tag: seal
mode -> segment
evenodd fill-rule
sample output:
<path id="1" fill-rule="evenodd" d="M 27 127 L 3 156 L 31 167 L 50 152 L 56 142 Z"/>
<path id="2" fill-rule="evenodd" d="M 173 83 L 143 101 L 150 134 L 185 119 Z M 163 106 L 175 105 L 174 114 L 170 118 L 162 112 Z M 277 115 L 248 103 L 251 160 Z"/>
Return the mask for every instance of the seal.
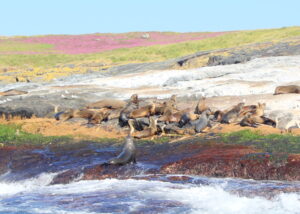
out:
<path id="1" fill-rule="evenodd" d="M 209 120 L 210 110 L 205 110 L 201 115 L 199 119 L 191 122 L 194 122 L 195 128 L 196 133 L 200 133 L 201 132 L 208 126 L 210 126 Z"/>
<path id="2" fill-rule="evenodd" d="M 72 118 L 83 118 L 88 120 L 88 123 L 93 124 L 100 124 L 103 120 L 107 120 L 110 113 L 111 109 L 105 108 L 103 108 L 98 110 L 88 109 L 78 109 L 80 110 L 69 109 L 69 110 L 64 112 L 64 111 L 56 113 L 54 116 L 56 120 L 60 120 L 64 122 Z"/>
<path id="3" fill-rule="evenodd" d="M 207 108 L 206 101 L 206 97 L 201 97 L 203 98 L 200 98 L 195 109 L 194 113 L 196 114 L 200 114 L 206 110 L 210 109 L 209 108 L 208 106 Z"/>
<path id="4" fill-rule="evenodd" d="M 271 119 L 264 116 L 257 116 L 250 114 L 252 113 L 247 113 L 243 119 L 241 120 L 239 124 L 242 126 L 248 126 L 252 127 L 257 128 L 258 125 L 261 124 L 269 125 L 275 128 L 276 128 L 276 126 L 277 122 Z"/>
<path id="5" fill-rule="evenodd" d="M 130 99 L 130 100 L 126 106 L 121 110 L 119 118 L 119 124 L 122 128 L 123 127 L 127 125 L 128 125 L 129 115 L 132 111 L 137 110 L 139 107 L 139 101 L 138 96 L 137 94 L 133 94 Z"/>
<path id="6" fill-rule="evenodd" d="M 130 119 L 128 122 L 129 125 L 131 130 L 132 130 L 132 134 L 135 130 L 140 131 L 141 131 L 148 127 L 149 127 L 150 123 L 150 122 L 149 118 L 143 117 L 145 118 L 142 118 Z"/>
<path id="7" fill-rule="evenodd" d="M 244 127 L 247 126 L 255 128 L 257 128 L 257 124 L 258 125 L 254 119 L 253 117 L 252 119 L 252 114 L 248 112 L 245 116 L 240 122 L 240 124 L 239 122 L 240 126 Z"/>
<path id="8" fill-rule="evenodd" d="M 166 113 L 166 111 L 170 111 L 175 112 L 173 111 L 178 111 L 176 101 L 176 95 L 173 95 L 169 98 L 170 99 L 162 103 L 155 103 L 155 114 L 158 115 L 162 115 Z"/>
<path id="9" fill-rule="evenodd" d="M 241 115 L 245 116 L 249 113 L 253 113 L 251 114 L 255 113 L 258 107 L 258 105 L 246 105 L 248 106 L 244 106 L 241 111 L 240 114 Z"/>
<path id="10" fill-rule="evenodd" d="M 133 119 L 136 118 L 148 117 L 155 114 L 155 105 L 153 102 L 152 104 L 145 106 L 135 110 L 130 113 L 129 114 L 129 118 Z"/>
<path id="11" fill-rule="evenodd" d="M 224 114 L 221 120 L 221 123 L 226 123 L 228 124 L 237 120 L 239 116 L 240 111 L 241 111 L 244 105 L 244 103 L 239 103 L 239 104 L 235 106 L 230 110 L 226 113 Z"/>
<path id="12" fill-rule="evenodd" d="M 157 119 L 153 118 L 155 117 L 150 117 L 150 123 L 149 127 L 148 127 L 141 131 L 135 131 L 134 125 L 134 121 L 135 120 L 131 119 L 128 121 L 130 128 L 130 134 L 134 137 L 140 139 L 140 138 L 153 137 L 158 132 L 157 125 Z"/>
<path id="13" fill-rule="evenodd" d="M 300 91 L 300 86 L 294 85 L 290 85 L 286 86 L 280 86 L 276 87 L 274 94 L 275 95 L 281 94 L 294 93 L 298 93 L 299 95 Z"/>
<path id="14" fill-rule="evenodd" d="M 199 115 L 191 112 L 187 112 L 183 114 L 180 119 L 179 124 L 178 124 L 181 129 L 184 125 L 185 125 L 191 121 L 198 119 L 201 116 Z"/>
<path id="15" fill-rule="evenodd" d="M 253 114 L 253 116 L 255 116 L 260 117 L 264 115 L 264 111 L 266 107 L 266 105 L 264 102 L 263 104 L 259 103 L 258 104 Z"/>
<path id="16" fill-rule="evenodd" d="M 174 122 L 178 123 L 179 122 L 181 118 L 183 113 L 182 111 L 174 112 L 175 111 L 169 108 L 167 108 L 164 113 L 163 115 L 158 118 L 158 121 L 163 122 L 170 123 Z"/>
<path id="17" fill-rule="evenodd" d="M 125 143 L 121 153 L 116 157 L 109 160 L 108 163 L 108 164 L 115 165 L 124 165 L 130 163 L 136 163 L 136 150 L 135 145 L 131 136 L 129 134 L 125 139 Z"/>

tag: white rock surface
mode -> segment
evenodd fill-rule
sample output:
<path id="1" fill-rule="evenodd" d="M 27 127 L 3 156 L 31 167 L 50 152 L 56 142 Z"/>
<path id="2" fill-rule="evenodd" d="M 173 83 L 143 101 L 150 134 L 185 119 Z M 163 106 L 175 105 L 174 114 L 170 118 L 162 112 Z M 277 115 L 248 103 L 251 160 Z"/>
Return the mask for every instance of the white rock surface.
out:
<path id="1" fill-rule="evenodd" d="M 300 84 L 300 56 L 283 56 L 279 57 L 258 58 L 244 64 L 240 64 L 220 66 L 206 67 L 188 70 L 174 70 L 152 71 L 141 73 L 120 75 L 89 80 L 77 83 L 80 84 L 90 84 L 95 85 L 115 91 L 119 89 L 121 93 L 129 89 L 134 89 L 143 93 L 143 88 L 155 89 L 152 95 L 149 91 L 143 95 L 148 96 L 156 96 L 160 90 L 160 97 L 169 96 L 174 91 L 180 91 L 180 95 L 204 95 L 208 97 L 217 96 L 240 95 L 260 94 L 273 93 L 276 86 L 281 85 L 296 84 Z"/>

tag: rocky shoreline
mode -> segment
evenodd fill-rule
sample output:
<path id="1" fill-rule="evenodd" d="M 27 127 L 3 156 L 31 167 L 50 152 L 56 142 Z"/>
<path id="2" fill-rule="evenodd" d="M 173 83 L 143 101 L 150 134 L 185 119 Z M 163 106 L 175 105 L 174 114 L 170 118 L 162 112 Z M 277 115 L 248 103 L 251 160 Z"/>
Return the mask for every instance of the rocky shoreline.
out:
<path id="1" fill-rule="evenodd" d="M 100 180 L 108 178 L 129 179 L 127 178 L 142 179 L 146 179 L 147 175 L 173 175 L 170 179 L 184 179 L 184 177 L 176 175 L 197 175 L 197 176 L 242 178 L 260 180 L 269 180 L 300 181 L 300 155 L 298 154 L 275 152 L 271 153 L 251 146 L 237 145 L 234 143 L 224 143 L 221 138 L 217 136 L 212 139 L 208 136 L 202 137 L 195 137 L 180 141 L 173 142 L 159 143 L 137 141 L 137 164 L 131 164 L 122 166 L 110 165 L 103 165 L 107 160 L 115 156 L 120 152 L 121 148 L 119 143 L 115 144 L 109 141 L 105 143 L 86 142 L 78 143 L 70 143 L 59 145 L 51 144 L 44 146 L 29 145 L 13 146 L 4 145 L 0 149 L 0 170 L 1 178 L 5 180 L 15 180 L 29 178 L 42 172 L 53 173 L 58 173 L 50 184 L 64 184 L 80 180 Z"/>

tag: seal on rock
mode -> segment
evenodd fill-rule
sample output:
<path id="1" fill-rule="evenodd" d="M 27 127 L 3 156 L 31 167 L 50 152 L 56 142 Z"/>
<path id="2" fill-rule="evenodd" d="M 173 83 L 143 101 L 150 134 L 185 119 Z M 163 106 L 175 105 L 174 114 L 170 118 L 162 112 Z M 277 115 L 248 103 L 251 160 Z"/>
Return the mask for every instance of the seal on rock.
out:
<path id="1" fill-rule="evenodd" d="M 294 85 L 289 85 L 287 86 L 280 86 L 276 87 L 274 95 L 282 94 L 293 93 L 298 93 L 299 95 L 300 91 L 300 86 Z"/>
<path id="2" fill-rule="evenodd" d="M 244 103 L 239 103 L 238 105 L 234 106 L 231 110 L 224 114 L 221 120 L 221 123 L 226 123 L 228 124 L 234 122 L 238 119 L 240 112 L 242 109 L 244 105 Z"/>
<path id="3" fill-rule="evenodd" d="M 135 131 L 134 125 L 133 121 L 135 120 L 131 119 L 128 121 L 130 128 L 130 134 L 135 138 L 141 139 L 140 138 L 152 137 L 156 134 L 157 134 L 158 129 L 157 128 L 157 119 L 153 118 L 155 117 L 150 117 L 150 123 L 149 127 L 148 127 L 141 131 Z"/>
<path id="4" fill-rule="evenodd" d="M 125 143 L 121 153 L 116 157 L 109 160 L 108 163 L 108 164 L 115 165 L 124 165 L 130 163 L 136 163 L 136 150 L 135 145 L 131 136 L 129 135 L 128 135 L 125 140 Z"/>
<path id="5" fill-rule="evenodd" d="M 192 121 L 195 126 L 195 129 L 196 133 L 200 133 L 208 126 L 210 126 L 209 120 L 210 110 L 204 110 L 206 111 L 202 112 L 201 116 L 198 120 Z"/>
<path id="6" fill-rule="evenodd" d="M 155 105 L 153 102 L 152 104 L 145 106 L 135 110 L 130 113 L 129 114 L 129 118 L 134 119 L 132 118 L 137 118 L 148 117 L 155 114 Z"/>
<path id="7" fill-rule="evenodd" d="M 206 106 L 206 97 L 201 97 L 198 102 L 194 112 L 196 114 L 200 114 L 206 110 L 207 110 L 210 108 Z"/>
<path id="8" fill-rule="evenodd" d="M 129 115 L 132 111 L 139 109 L 139 101 L 138 96 L 137 94 L 133 94 L 130 99 L 129 103 L 121 110 L 119 118 L 119 124 L 122 128 L 123 127 L 127 125 L 128 125 Z"/>

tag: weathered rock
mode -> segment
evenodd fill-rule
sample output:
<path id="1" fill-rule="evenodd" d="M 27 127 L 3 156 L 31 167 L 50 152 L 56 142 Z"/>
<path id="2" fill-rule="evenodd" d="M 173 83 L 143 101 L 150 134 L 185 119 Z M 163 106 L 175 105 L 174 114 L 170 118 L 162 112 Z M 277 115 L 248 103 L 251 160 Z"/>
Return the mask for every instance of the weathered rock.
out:
<path id="1" fill-rule="evenodd" d="M 43 117 L 48 116 L 53 117 L 55 108 L 55 106 L 59 106 L 59 111 L 64 110 L 66 110 L 72 108 L 77 109 L 83 107 L 87 102 L 84 100 L 80 98 L 74 99 L 65 99 L 59 96 L 43 95 L 45 96 L 27 96 L 21 99 L 13 99 L 10 101 L 3 104 L 2 105 L 3 107 L 8 108 L 14 109 L 23 108 L 25 106 L 33 112 L 35 116 L 39 117 Z"/>
<path id="2" fill-rule="evenodd" d="M 238 55 L 227 56 L 229 57 L 223 56 L 213 56 L 209 57 L 208 64 L 208 66 L 222 65 L 226 65 L 242 63 L 246 62 L 252 59 L 250 58 L 252 57 L 248 56 L 237 54 Z"/>
<path id="3" fill-rule="evenodd" d="M 268 47 L 258 49 L 254 47 L 259 47 L 259 44 L 256 44 L 250 45 L 249 50 L 246 49 L 246 47 L 242 50 L 237 50 L 231 49 L 230 52 L 231 54 L 228 56 L 224 56 L 218 55 L 210 56 L 207 65 L 209 66 L 222 65 L 226 65 L 242 63 L 249 61 L 249 60 L 261 57 L 274 56 L 278 56 L 299 55 L 300 53 L 300 45 L 295 45 L 287 43 L 279 43 L 271 45 L 270 43 Z"/>

